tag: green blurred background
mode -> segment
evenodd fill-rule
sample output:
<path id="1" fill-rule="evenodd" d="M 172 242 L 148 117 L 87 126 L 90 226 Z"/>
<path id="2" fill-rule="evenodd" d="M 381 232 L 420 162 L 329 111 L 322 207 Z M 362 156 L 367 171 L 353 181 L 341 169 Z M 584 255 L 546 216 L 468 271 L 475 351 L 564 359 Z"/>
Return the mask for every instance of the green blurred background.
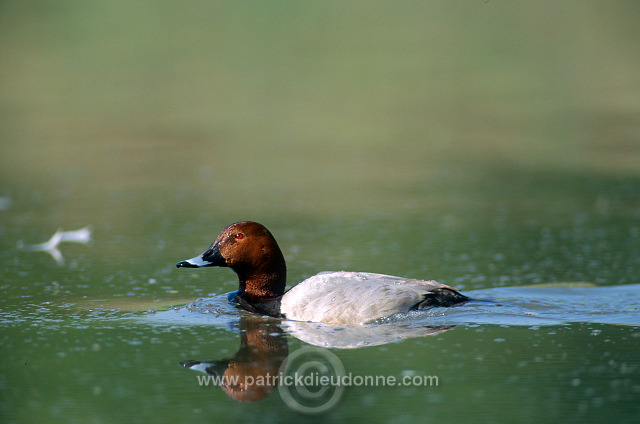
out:
<path id="1" fill-rule="evenodd" d="M 639 159 L 640 108 L 639 7 L 635 1 L 602 2 L 594 1 L 517 3 L 501 1 L 429 2 L 301 2 L 297 1 L 193 2 L 110 2 L 82 1 L 32 2 L 3 1 L 0 20 L 3 141 L 0 167 L 4 192 L 48 191 L 63 186 L 75 215 L 87 215 L 85 208 L 104 203 L 115 192 L 142 192 L 160 187 L 166 194 L 200 201 L 200 209 L 233 208 L 234 214 L 352 214 L 423 213 L 451 208 L 447 200 L 483 207 L 499 198 L 530 200 L 540 180 L 570 194 L 588 184 L 588 176 L 613 183 L 622 178 L 637 178 Z"/>
<path id="2" fill-rule="evenodd" d="M 235 350 L 236 335 L 202 329 L 149 332 L 149 328 L 116 324 L 119 318 L 84 315 L 87 304 L 142 312 L 155 302 L 182 303 L 199 296 L 234 290 L 233 276 L 224 270 L 196 273 L 173 269 L 173 263 L 201 252 L 224 225 L 247 218 L 265 223 L 277 237 L 288 259 L 291 284 L 319 271 L 331 269 L 360 270 L 439 280 L 466 289 L 575 281 L 607 285 L 638 283 L 640 252 L 640 3 L 636 1 L 321 1 L 4 1 L 0 1 L 0 236 L 3 327 L 0 382 L 3 392 L 2 414 L 6 422 L 94 422 L 178 419 L 207 422 L 221 414 L 235 422 L 302 419 L 275 401 L 250 408 L 207 390 L 205 406 L 192 407 L 193 377 L 175 364 L 198 354 L 222 357 Z M 582 326 L 531 336 L 529 330 L 486 326 L 482 338 L 469 329 L 445 333 L 433 346 L 424 340 L 351 352 L 340 357 L 352 368 L 367 363 L 366 373 L 385 373 L 399 358 L 405 368 L 436 367 L 450 387 L 434 394 L 392 391 L 352 394 L 332 418 L 381 422 L 470 417 L 464 409 L 450 411 L 446 405 L 467 403 L 485 420 L 507 422 L 516 414 L 520 422 L 597 422 L 617 415 L 618 422 L 637 422 L 638 354 L 630 349 L 634 327 L 598 326 L 610 340 L 627 340 L 613 348 L 590 336 L 593 328 Z M 65 245 L 63 267 L 44 254 L 20 251 L 18 245 L 43 242 L 58 228 L 69 230 L 92 225 L 94 241 L 89 246 Z M 516 390 L 505 390 L 505 381 L 524 372 L 514 364 L 544 362 L 551 357 L 551 368 L 540 374 L 528 367 Z M 577 375 L 585 382 L 592 376 L 591 390 L 571 386 Z M 527 357 L 539 345 L 552 356 L 539 355 Z M 636 368 L 615 369 L 624 360 Z M 130 373 L 131 363 L 147 374 Z M 91 354 L 96 342 L 106 350 Z M 478 357 L 494 359 L 478 366 Z M 423 405 L 437 405 L 426 415 Z M 414 354 L 427 349 L 429 358 Z M 496 348 L 495 339 L 508 339 Z"/>

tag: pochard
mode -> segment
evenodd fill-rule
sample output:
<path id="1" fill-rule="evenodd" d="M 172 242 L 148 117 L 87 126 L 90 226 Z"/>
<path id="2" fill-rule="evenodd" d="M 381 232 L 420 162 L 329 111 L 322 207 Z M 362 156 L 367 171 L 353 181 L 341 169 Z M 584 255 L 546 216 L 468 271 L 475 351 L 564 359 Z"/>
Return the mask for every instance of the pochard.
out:
<path id="1" fill-rule="evenodd" d="M 361 324 L 397 313 L 438 306 L 447 307 L 462 304 L 470 299 L 452 288 L 441 283 L 366 272 L 323 272 L 308 278 L 286 291 L 286 263 L 281 250 L 272 234 L 262 225 L 256 222 L 245 221 L 232 224 L 223 229 L 211 246 L 200 255 L 177 263 L 177 267 L 196 268 L 214 266 L 231 268 L 239 277 L 239 288 L 234 299 L 238 306 L 250 312 L 291 320 L 348 324 Z"/>

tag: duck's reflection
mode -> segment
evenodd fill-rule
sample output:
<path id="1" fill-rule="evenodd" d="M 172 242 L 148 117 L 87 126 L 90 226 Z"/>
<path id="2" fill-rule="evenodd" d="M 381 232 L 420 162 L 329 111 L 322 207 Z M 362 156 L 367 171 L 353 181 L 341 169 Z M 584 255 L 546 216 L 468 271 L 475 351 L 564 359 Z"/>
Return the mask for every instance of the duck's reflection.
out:
<path id="1" fill-rule="evenodd" d="M 349 325 L 340 325 L 324 323 L 293 321 L 283 321 L 282 325 L 290 335 L 309 344 L 325 348 L 351 349 L 375 346 L 397 342 L 407 339 L 436 335 L 454 328 L 454 326 L 435 326 L 429 327 L 421 326 L 413 327 L 389 324 Z"/>
<path id="2" fill-rule="evenodd" d="M 208 361 L 199 361 L 189 360 L 180 363 L 187 368 L 203 372 L 211 377 L 210 383 L 219 385 L 231 398 L 241 401 L 251 402 L 263 399 L 269 395 L 277 385 L 278 372 L 282 363 L 288 355 L 288 342 L 283 330 L 277 320 L 243 316 L 239 320 L 240 334 L 240 346 L 237 352 L 230 358 Z"/>
<path id="3" fill-rule="evenodd" d="M 208 376 L 208 385 L 217 385 L 232 398 L 240 401 L 251 402 L 264 399 L 277 387 L 279 374 L 283 363 L 289 354 L 287 335 L 289 334 L 309 344 L 326 348 L 355 348 L 379 345 L 412 338 L 438 334 L 453 328 L 452 326 L 440 327 L 405 327 L 386 324 L 361 326 L 350 326 L 277 320 L 270 318 L 243 316 L 239 319 L 240 337 L 240 348 L 231 358 L 205 361 L 191 360 L 180 362 L 183 367 L 202 372 Z"/>

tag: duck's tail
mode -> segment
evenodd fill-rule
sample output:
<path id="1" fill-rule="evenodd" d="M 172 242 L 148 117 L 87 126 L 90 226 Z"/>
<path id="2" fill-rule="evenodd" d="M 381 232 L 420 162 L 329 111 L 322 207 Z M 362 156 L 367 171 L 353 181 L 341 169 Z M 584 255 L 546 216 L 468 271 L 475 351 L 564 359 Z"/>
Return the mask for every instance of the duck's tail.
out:
<path id="1" fill-rule="evenodd" d="M 433 307 L 449 307 L 462 304 L 472 299 L 452 289 L 446 288 L 437 288 L 424 295 L 424 299 L 412 307 L 411 310 L 423 309 Z"/>

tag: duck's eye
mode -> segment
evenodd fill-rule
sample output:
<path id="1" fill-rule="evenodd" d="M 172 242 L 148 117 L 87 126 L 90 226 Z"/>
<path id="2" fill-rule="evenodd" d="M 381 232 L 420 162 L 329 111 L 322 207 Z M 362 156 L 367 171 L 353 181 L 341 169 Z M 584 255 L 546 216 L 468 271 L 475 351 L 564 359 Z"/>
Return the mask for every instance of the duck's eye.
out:
<path id="1" fill-rule="evenodd" d="M 244 234 L 242 233 L 237 233 L 236 235 L 235 233 L 235 237 L 236 239 L 240 239 L 244 238 Z"/>

